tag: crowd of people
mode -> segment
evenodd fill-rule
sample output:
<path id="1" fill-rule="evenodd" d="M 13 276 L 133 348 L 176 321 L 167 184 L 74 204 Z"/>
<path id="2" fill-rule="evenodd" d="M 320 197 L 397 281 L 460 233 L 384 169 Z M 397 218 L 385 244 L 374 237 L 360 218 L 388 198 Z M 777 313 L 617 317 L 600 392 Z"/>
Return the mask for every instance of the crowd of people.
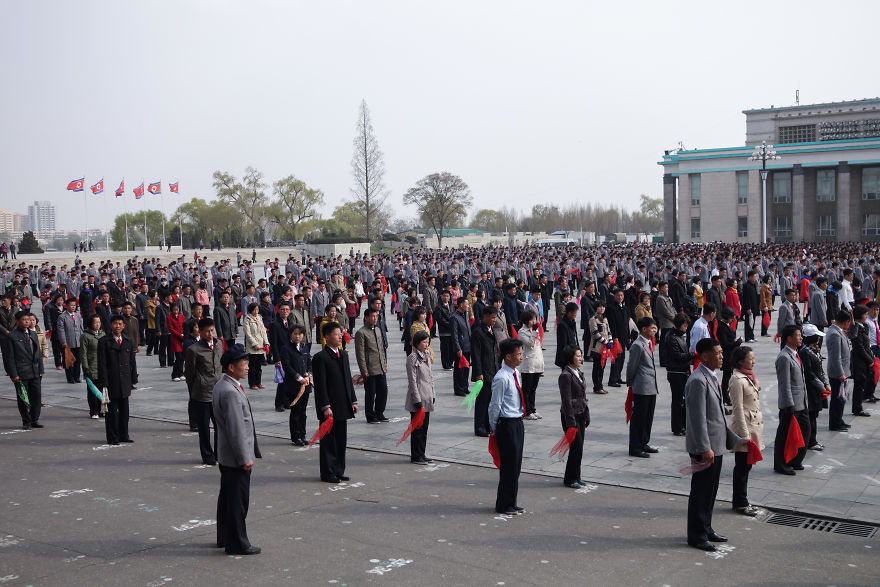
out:
<path id="1" fill-rule="evenodd" d="M 104 419 L 107 443 L 130 442 L 128 399 L 138 383 L 137 363 L 152 360 L 189 389 L 189 426 L 198 433 L 202 462 L 222 469 L 217 546 L 244 553 L 250 549 L 239 504 L 245 500 L 253 458 L 259 455 L 250 405 L 238 380 L 246 378 L 250 390 L 264 389 L 264 373 L 273 372 L 276 411 L 289 411 L 290 440 L 296 447 L 309 444 L 307 407 L 311 401 L 317 418 L 311 441 L 320 440 L 320 479 L 331 484 L 346 481 L 347 422 L 362 409 L 367 425 L 387 423 L 389 337 L 401 336 L 408 389 L 395 395 L 410 414 L 410 457 L 413 464 L 428 465 L 427 433 L 436 398 L 434 363 L 453 374 L 450 392 L 472 405 L 475 436 L 487 437 L 500 472 L 496 512 L 518 514 L 517 487 L 525 436 L 524 422 L 544 419 L 536 408 L 536 392 L 545 373 L 545 336 L 554 336 L 563 449 L 569 451 L 563 483 L 574 489 L 584 486 L 580 464 L 590 415 L 586 393 L 627 386 L 628 456 L 647 459 L 658 450 L 651 442 L 660 368 L 665 368 L 671 392 L 671 433 L 683 437 L 694 466 L 688 517 L 688 544 L 709 551 L 723 538 L 710 525 L 724 450 L 734 450 L 733 507 L 744 515 L 756 515 L 746 492 L 752 452 L 765 448 L 757 360 L 753 345 L 759 335 L 780 341 L 775 363 L 779 417 L 773 457 L 775 472 L 795 476 L 809 450 L 824 450 L 817 436 L 821 409 L 829 409 L 828 430 L 844 431 L 851 426 L 843 417 L 847 400 L 855 417 L 867 417 L 880 369 L 878 331 L 880 268 L 874 248 L 864 243 L 746 245 L 633 243 L 629 245 L 418 250 L 400 250 L 390 254 L 311 257 L 304 254 L 255 264 L 255 257 L 208 261 L 196 252 L 191 262 L 181 256 L 165 264 L 154 258 L 55 265 L 4 262 L 0 271 L 0 348 L 5 369 L 16 387 L 23 428 L 40 428 L 41 379 L 48 356 L 70 384 L 84 384 L 90 418 Z M 804 446 L 791 447 L 792 428 L 799 430 Z M 355 386 L 364 385 L 363 402 L 358 402 Z M 582 367 L 591 362 L 589 380 Z"/>

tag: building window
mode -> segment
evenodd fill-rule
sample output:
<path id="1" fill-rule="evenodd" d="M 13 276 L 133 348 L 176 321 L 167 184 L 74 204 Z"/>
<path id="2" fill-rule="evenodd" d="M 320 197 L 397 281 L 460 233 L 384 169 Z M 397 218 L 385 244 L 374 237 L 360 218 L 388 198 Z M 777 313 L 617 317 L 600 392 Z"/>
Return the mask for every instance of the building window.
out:
<path id="1" fill-rule="evenodd" d="M 791 203 L 791 172 L 777 172 L 773 174 L 773 203 Z"/>
<path id="2" fill-rule="evenodd" d="M 808 125 L 784 126 L 778 128 L 778 143 L 783 144 L 793 143 L 812 142 L 816 141 L 816 124 Z"/>
<path id="3" fill-rule="evenodd" d="M 776 216 L 774 219 L 774 236 L 779 237 L 786 237 L 791 236 L 790 218 L 787 216 Z"/>
<path id="4" fill-rule="evenodd" d="M 866 236 L 875 236 L 880 235 L 880 214 L 865 214 L 863 217 L 863 221 L 862 234 Z"/>
<path id="5" fill-rule="evenodd" d="M 862 171 L 862 200 L 876 200 L 880 199 L 880 168 L 876 167 L 872 168 L 864 168 Z"/>
<path id="6" fill-rule="evenodd" d="M 691 218 L 691 238 L 700 238 L 701 234 L 700 235 L 701 229 L 701 218 Z"/>
<path id="7" fill-rule="evenodd" d="M 816 197 L 817 201 L 822 202 L 828 202 L 836 200 L 836 191 L 835 170 L 817 170 L 816 184 L 817 188 Z"/>
<path id="8" fill-rule="evenodd" d="M 690 186 L 691 206 L 697 207 L 700 206 L 701 194 L 701 177 L 698 173 L 689 175 Z"/>
<path id="9" fill-rule="evenodd" d="M 738 217 L 738 237 L 748 237 L 748 217 Z"/>
<path id="10" fill-rule="evenodd" d="M 817 227 L 816 236 L 835 236 L 835 230 L 832 215 L 819 215 L 817 218 Z"/>
<path id="11" fill-rule="evenodd" d="M 748 204 L 748 172 L 738 172 L 737 175 L 738 200 L 738 204 Z"/>

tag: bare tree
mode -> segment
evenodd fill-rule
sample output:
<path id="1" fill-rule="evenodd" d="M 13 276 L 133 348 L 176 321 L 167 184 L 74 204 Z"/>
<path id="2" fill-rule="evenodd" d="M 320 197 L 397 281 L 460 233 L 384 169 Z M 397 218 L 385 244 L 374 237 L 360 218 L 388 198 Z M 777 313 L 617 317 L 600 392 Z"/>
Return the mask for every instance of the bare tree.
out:
<path id="1" fill-rule="evenodd" d="M 300 223 L 314 217 L 317 211 L 317 207 L 323 204 L 324 195 L 321 190 L 310 188 L 301 180 L 291 175 L 273 183 L 273 193 L 279 199 L 268 207 L 268 214 L 283 230 L 284 234 L 288 234 L 292 238 L 297 238 L 297 228 Z"/>
<path id="2" fill-rule="evenodd" d="M 230 204 L 250 221 L 252 228 L 263 230 L 267 200 L 264 190 L 267 186 L 263 181 L 263 173 L 252 167 L 247 167 L 241 182 L 237 181 L 234 176 L 226 172 L 215 171 L 213 175 L 213 185 L 220 201 Z"/>
<path id="3" fill-rule="evenodd" d="M 355 183 L 351 191 L 355 200 L 354 207 L 358 215 L 363 216 L 365 235 L 371 240 L 377 240 L 385 226 L 377 226 L 376 220 L 381 214 L 387 195 L 384 180 L 385 168 L 383 154 L 375 137 L 369 111 L 366 102 L 362 100 L 359 111 L 359 116 L 356 128 L 357 132 L 353 142 L 354 152 L 351 163 Z"/>
<path id="4" fill-rule="evenodd" d="M 444 230 L 463 220 L 466 216 L 468 209 L 472 204 L 472 198 L 467 184 L 458 176 L 445 172 L 430 174 L 424 178 L 404 194 L 404 203 L 416 205 L 421 220 L 430 225 L 438 239 L 438 248 L 442 248 L 442 238 Z"/>

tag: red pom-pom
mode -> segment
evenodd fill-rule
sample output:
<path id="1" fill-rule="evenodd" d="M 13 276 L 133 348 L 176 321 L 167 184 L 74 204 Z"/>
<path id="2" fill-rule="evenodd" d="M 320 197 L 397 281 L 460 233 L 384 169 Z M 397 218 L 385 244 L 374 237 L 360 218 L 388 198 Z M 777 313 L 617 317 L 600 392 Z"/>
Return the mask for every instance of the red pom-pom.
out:
<path id="1" fill-rule="evenodd" d="M 629 423 L 632 417 L 633 412 L 634 394 L 631 387 L 628 388 L 627 396 L 625 402 L 625 406 L 626 422 Z"/>
<path id="2" fill-rule="evenodd" d="M 458 365 L 459 368 L 469 368 L 470 364 L 468 360 L 463 353 L 459 358 Z"/>
<path id="3" fill-rule="evenodd" d="M 309 446 L 313 445 L 319 440 L 325 436 L 332 429 L 333 423 L 333 418 L 334 417 L 330 416 L 323 421 L 320 425 L 318 429 L 312 437 L 309 442 Z"/>
<path id="4" fill-rule="evenodd" d="M 576 437 L 577 433 L 577 427 L 568 427 L 563 436 L 553 447 L 550 452 L 550 456 L 558 455 L 559 460 L 562 460 Z"/>
<path id="5" fill-rule="evenodd" d="M 800 448 L 804 447 L 805 445 L 801 430 L 796 418 L 792 415 L 786 440 L 784 450 L 784 459 L 786 463 L 795 458 Z"/>
<path id="6" fill-rule="evenodd" d="M 497 439 L 494 434 L 490 435 L 488 443 L 488 452 L 492 457 L 496 468 L 500 468 L 500 456 Z"/>
<path id="7" fill-rule="evenodd" d="M 410 424 L 407 428 L 397 444 L 398 446 L 408 438 L 414 430 L 421 428 L 424 422 L 425 415 L 425 411 L 423 407 L 421 407 L 412 418 Z"/>
<path id="8" fill-rule="evenodd" d="M 753 465 L 762 460 L 763 460 L 763 457 L 758 446 L 754 441 L 750 439 L 748 444 L 747 461 L 747 465 Z"/>

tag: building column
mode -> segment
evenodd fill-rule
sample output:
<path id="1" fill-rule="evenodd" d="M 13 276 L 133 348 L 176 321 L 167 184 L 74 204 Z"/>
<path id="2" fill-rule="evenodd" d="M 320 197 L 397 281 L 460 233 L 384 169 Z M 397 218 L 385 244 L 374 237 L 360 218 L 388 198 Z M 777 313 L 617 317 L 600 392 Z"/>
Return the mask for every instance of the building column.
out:
<path id="1" fill-rule="evenodd" d="M 664 242 L 678 242 L 679 240 L 676 229 L 678 225 L 678 212 L 676 204 L 675 183 L 675 177 L 668 173 L 663 175 L 664 224 Z"/>
<path id="2" fill-rule="evenodd" d="M 859 236 L 851 237 L 852 229 L 850 219 L 850 210 L 851 206 L 850 201 L 850 169 L 847 162 L 842 161 L 838 164 L 836 187 L 836 209 L 837 213 L 836 226 L 836 233 L 838 241 L 858 240 Z M 860 232 L 856 225 L 856 233 Z"/>
<path id="3" fill-rule="evenodd" d="M 803 167 L 799 164 L 794 164 L 792 171 L 792 237 L 794 242 L 799 242 L 804 240 L 805 227 L 804 174 Z"/>

